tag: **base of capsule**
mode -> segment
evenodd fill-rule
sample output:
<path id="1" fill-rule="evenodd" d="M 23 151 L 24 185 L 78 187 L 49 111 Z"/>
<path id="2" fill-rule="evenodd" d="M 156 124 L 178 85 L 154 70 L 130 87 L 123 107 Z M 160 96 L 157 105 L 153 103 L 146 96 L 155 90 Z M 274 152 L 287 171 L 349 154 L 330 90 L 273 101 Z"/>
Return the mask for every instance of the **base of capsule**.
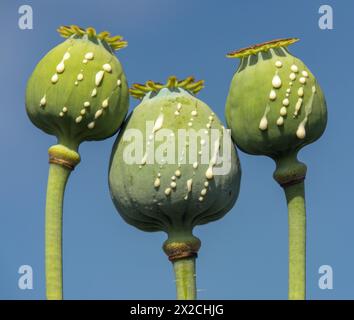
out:
<path id="1" fill-rule="evenodd" d="M 170 237 L 165 241 L 163 245 L 163 249 L 166 254 L 171 262 L 181 259 L 191 257 L 197 257 L 197 254 L 201 246 L 201 241 L 195 236 L 192 235 L 185 238 L 180 237 L 174 238 L 176 237 Z"/>

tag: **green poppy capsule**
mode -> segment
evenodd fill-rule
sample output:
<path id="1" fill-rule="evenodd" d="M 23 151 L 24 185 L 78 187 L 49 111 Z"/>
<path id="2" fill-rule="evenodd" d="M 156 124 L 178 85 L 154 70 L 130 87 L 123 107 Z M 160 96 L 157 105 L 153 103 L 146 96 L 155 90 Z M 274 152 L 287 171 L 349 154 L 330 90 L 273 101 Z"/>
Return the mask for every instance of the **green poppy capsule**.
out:
<path id="1" fill-rule="evenodd" d="M 218 118 L 206 104 L 194 96 L 203 86 L 203 81 L 194 82 L 192 77 L 179 81 L 172 75 L 166 85 L 149 81 L 145 85 L 134 84 L 131 90 L 132 95 L 142 101 L 133 111 L 123 127 L 113 147 L 109 172 L 109 185 L 112 198 L 119 213 L 126 222 L 144 231 L 164 231 L 169 235 L 163 247 L 170 260 L 174 262 L 177 280 L 180 269 L 178 263 L 195 257 L 200 246 L 200 241 L 192 233 L 193 227 L 222 218 L 233 206 L 238 196 L 241 173 L 237 154 L 231 142 L 231 137 Z M 180 289 L 178 297 L 183 298 L 195 298 L 195 292 L 190 295 Z M 194 277 L 193 271 L 185 273 Z"/>
<path id="2" fill-rule="evenodd" d="M 232 131 L 232 136 L 239 148 L 248 153 L 258 155 L 266 155 L 274 158 L 278 158 L 289 153 L 296 152 L 304 146 L 318 139 L 324 131 L 327 121 L 326 102 L 321 89 L 315 77 L 303 62 L 288 51 L 287 46 L 299 40 L 292 38 L 272 41 L 230 53 L 229 57 L 241 59 L 239 66 L 232 80 L 226 104 L 226 120 Z"/>
<path id="3" fill-rule="evenodd" d="M 129 104 L 129 95 L 127 81 L 121 65 L 113 52 L 128 45 L 120 36 L 112 37 L 106 31 L 97 35 L 93 28 L 82 29 L 76 26 L 70 27 L 61 27 L 57 30 L 67 40 L 55 47 L 39 62 L 28 81 L 26 95 L 26 107 L 29 118 L 38 127 L 47 133 L 57 137 L 59 143 L 75 150 L 82 141 L 89 140 L 101 140 L 113 135 L 119 128 L 127 112 Z"/>

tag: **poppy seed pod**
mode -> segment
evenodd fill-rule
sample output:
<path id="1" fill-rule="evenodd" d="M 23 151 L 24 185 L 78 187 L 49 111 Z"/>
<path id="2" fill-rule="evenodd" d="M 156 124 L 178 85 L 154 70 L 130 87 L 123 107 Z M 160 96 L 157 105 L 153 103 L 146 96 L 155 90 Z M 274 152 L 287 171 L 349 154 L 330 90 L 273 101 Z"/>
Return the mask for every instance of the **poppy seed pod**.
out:
<path id="1" fill-rule="evenodd" d="M 274 158 L 296 151 L 319 138 L 325 129 L 327 120 L 326 103 L 321 89 L 315 77 L 302 61 L 289 53 L 286 46 L 298 40 L 296 39 L 285 39 L 273 41 L 233 52 L 227 56 L 240 58 L 241 62 L 232 80 L 226 104 L 226 121 L 232 131 L 232 135 L 239 148 L 248 153 L 258 155 L 267 155 Z"/>
<path id="2" fill-rule="evenodd" d="M 83 140 L 101 140 L 113 135 L 119 128 L 128 110 L 129 95 L 127 82 L 121 64 L 115 56 L 113 51 L 123 48 L 128 44 L 120 36 L 110 37 L 108 31 L 97 34 L 93 28 L 83 29 L 76 26 L 61 27 L 57 30 L 67 40 L 54 48 L 38 63 L 27 84 L 26 99 L 26 107 L 29 118 L 38 127 L 47 133 L 57 137 L 59 143 L 75 150 Z"/>
<path id="3" fill-rule="evenodd" d="M 217 117 L 206 104 L 194 96 L 203 86 L 203 81 L 194 82 L 192 77 L 179 81 L 173 75 L 165 85 L 149 81 L 144 85 L 134 84 L 131 90 L 132 95 L 141 100 L 124 125 L 113 148 L 109 173 L 109 183 L 112 199 L 119 213 L 126 222 L 144 231 L 164 231 L 169 235 L 163 247 L 166 253 L 177 269 L 179 261 L 195 257 L 200 246 L 200 242 L 191 232 L 196 225 L 204 224 L 221 218 L 232 208 L 238 196 L 241 172 L 237 155 L 228 132 Z M 132 142 L 136 146 L 140 136 L 140 149 L 134 148 L 135 161 L 128 163 L 126 154 L 133 153 Z M 217 173 L 221 157 L 228 168 L 222 173 Z M 181 298 L 194 298 L 194 294 L 185 296 L 183 289 L 177 294 Z"/>
<path id="4" fill-rule="evenodd" d="M 325 130 L 327 121 L 327 113 L 325 97 L 315 77 L 303 62 L 291 54 L 286 47 L 299 40 L 295 38 L 288 38 L 271 41 L 229 53 L 228 57 L 241 59 L 240 63 L 231 83 L 225 109 L 227 123 L 232 132 L 232 136 L 238 147 L 246 153 L 257 155 L 265 155 L 274 159 L 276 163 L 274 178 L 284 189 L 288 203 L 289 215 L 289 299 L 305 299 L 305 220 L 304 181 L 306 173 L 306 165 L 297 159 L 297 153 L 302 147 L 313 142 L 319 138 Z"/>

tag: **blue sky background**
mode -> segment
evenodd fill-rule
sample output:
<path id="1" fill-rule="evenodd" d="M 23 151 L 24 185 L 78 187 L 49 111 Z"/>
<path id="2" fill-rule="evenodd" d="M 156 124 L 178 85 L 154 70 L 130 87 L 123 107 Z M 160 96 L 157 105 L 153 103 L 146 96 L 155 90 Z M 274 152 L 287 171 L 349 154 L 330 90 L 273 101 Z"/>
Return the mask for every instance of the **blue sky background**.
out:
<path id="1" fill-rule="evenodd" d="M 130 45 L 117 53 L 130 83 L 151 80 L 163 81 L 171 74 L 183 77 L 193 74 L 198 79 L 205 79 L 206 87 L 199 95 L 224 121 L 224 107 L 230 81 L 238 62 L 224 57 L 228 51 L 275 38 L 295 36 L 302 40 L 291 47 L 291 51 L 305 62 L 317 77 L 327 97 L 329 117 L 327 130 L 321 139 L 301 152 L 300 157 L 308 166 L 306 185 L 308 218 L 307 279 L 308 299 L 354 299 L 354 219 L 353 204 L 354 186 L 353 101 L 354 65 L 351 55 L 354 49 L 352 38 L 354 27 L 354 1 L 289 1 L 183 0 L 19 1 L 1 0 L 0 7 L 1 47 L 0 52 L 1 75 L 0 80 L 1 113 L 0 120 L 0 299 L 43 299 L 45 295 L 44 270 L 44 212 L 48 165 L 47 148 L 57 141 L 33 126 L 25 113 L 24 96 L 27 79 L 43 55 L 62 41 L 55 30 L 61 24 L 77 24 L 84 27 L 93 26 L 98 30 L 108 30 L 113 34 L 122 34 Z M 144 233 L 124 223 L 116 211 L 110 199 L 107 180 L 108 161 L 114 138 L 99 142 L 83 143 L 80 148 L 82 161 L 71 176 L 67 187 L 64 208 L 64 294 L 66 299 L 175 299 L 173 268 L 160 248 L 166 237 L 164 233 Z M 243 173 L 240 196 L 236 206 L 220 221 L 196 228 L 195 233 L 203 241 L 197 266 L 199 299 L 287 299 L 287 210 L 283 191 L 272 178 L 274 163 L 269 158 L 249 156 L 240 152 Z M 331 4 L 334 10 L 334 30 L 324 31 L 318 28 L 318 10 L 321 4 Z M 17 285 L 19 267 L 24 264 L 32 265 L 34 274 L 34 290 L 20 290 Z M 334 290 L 321 290 L 318 286 L 318 268 L 325 263 L 331 265 L 334 272 Z M 34 14 L 34 30 L 18 29 L 18 6 L 30 3 Z M 131 108 L 137 105 L 136 100 L 131 99 Z"/>

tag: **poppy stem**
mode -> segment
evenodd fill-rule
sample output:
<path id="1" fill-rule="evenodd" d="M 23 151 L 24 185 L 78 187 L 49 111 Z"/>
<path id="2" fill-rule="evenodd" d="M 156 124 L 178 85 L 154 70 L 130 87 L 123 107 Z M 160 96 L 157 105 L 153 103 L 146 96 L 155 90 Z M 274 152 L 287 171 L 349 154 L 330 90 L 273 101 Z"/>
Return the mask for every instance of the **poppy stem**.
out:
<path id="1" fill-rule="evenodd" d="M 284 188 L 288 206 L 288 221 L 289 243 L 289 283 L 288 296 L 289 300 L 305 300 L 306 296 L 306 215 L 305 202 L 304 181 Z"/>
<path id="2" fill-rule="evenodd" d="M 173 261 L 173 265 L 175 274 L 175 278 L 177 294 L 177 300 L 194 300 L 197 298 L 196 293 L 196 274 L 195 263 L 196 257 L 189 257 L 187 258 L 183 258 Z"/>
<path id="3" fill-rule="evenodd" d="M 289 300 L 304 300 L 306 297 L 306 220 L 305 197 L 304 182 L 307 169 L 306 165 L 297 159 L 297 151 L 288 155 L 275 159 L 276 163 L 276 169 L 274 173 L 275 180 L 283 187 L 287 201 L 288 211 L 289 264 L 289 281 L 288 296 Z"/>
<path id="4" fill-rule="evenodd" d="M 56 164 L 50 164 L 48 180 L 46 206 L 45 229 L 45 253 L 46 275 L 46 291 L 47 299 L 52 300 L 60 300 L 63 298 L 62 287 L 62 211 L 64 192 L 67 181 L 71 171 L 63 166 Z"/>
<path id="5" fill-rule="evenodd" d="M 63 300 L 62 262 L 62 225 L 63 201 L 66 184 L 71 172 L 80 161 L 80 157 L 77 152 L 66 147 L 64 145 L 58 144 L 48 149 L 50 164 L 48 178 L 46 202 L 45 221 L 45 256 L 46 278 L 46 295 L 48 300 Z"/>

